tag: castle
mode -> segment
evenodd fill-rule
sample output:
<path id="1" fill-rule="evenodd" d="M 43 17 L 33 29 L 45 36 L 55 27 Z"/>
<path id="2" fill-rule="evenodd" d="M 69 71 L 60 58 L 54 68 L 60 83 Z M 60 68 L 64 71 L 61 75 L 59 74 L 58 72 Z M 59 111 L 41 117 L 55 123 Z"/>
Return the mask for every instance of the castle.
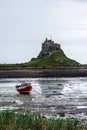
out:
<path id="1" fill-rule="evenodd" d="M 64 56 L 64 53 L 61 48 L 60 44 L 54 43 L 55 42 L 50 39 L 49 41 L 46 37 L 46 41 L 45 39 L 44 43 L 42 43 L 42 49 L 40 53 L 37 58 L 41 58 L 45 57 L 46 58 L 53 54 L 53 53 L 58 52 L 63 54 Z"/>
<path id="2" fill-rule="evenodd" d="M 54 41 L 50 40 L 49 41 L 46 37 L 46 41 L 45 39 L 44 43 L 42 43 L 42 50 L 49 51 L 59 50 L 60 48 L 60 44 L 54 43 Z"/>

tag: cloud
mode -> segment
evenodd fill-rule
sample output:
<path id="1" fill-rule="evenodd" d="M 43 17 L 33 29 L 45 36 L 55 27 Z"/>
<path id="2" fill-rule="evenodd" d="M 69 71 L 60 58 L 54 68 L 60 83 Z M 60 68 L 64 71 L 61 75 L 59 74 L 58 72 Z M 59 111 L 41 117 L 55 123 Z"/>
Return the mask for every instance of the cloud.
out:
<path id="1" fill-rule="evenodd" d="M 73 30 L 64 30 L 60 32 L 59 37 L 64 40 L 70 40 L 81 39 L 82 37 L 82 39 L 87 37 L 87 30 L 75 29 L 71 29 Z"/>
<path id="2" fill-rule="evenodd" d="M 66 1 L 68 2 L 63 2 L 63 3 L 60 10 L 61 10 L 59 24 L 61 26 L 60 31 L 60 35 L 64 37 L 65 39 L 69 38 L 67 39 L 71 38 L 74 39 L 78 38 L 76 39 L 83 37 L 81 38 L 85 38 L 87 33 L 87 16 L 86 18 L 87 10 L 87 6 L 85 4 L 81 4 L 79 1 L 79 5 L 77 2 L 70 2 Z"/>
<path id="3" fill-rule="evenodd" d="M 74 48 L 74 46 L 76 46 L 80 47 L 84 50 L 84 54 L 87 51 L 82 48 L 83 40 L 85 45 L 87 44 L 87 40 L 86 36 L 87 32 L 87 5 L 86 0 L 36 0 L 38 1 L 32 0 L 3 0 L 5 1 L 0 1 L 0 47 L 1 45 L 0 52 L 0 62 L 7 62 L 7 58 L 2 58 L 3 56 L 7 56 L 9 62 L 24 62 L 29 59 L 29 60 L 33 57 L 37 56 L 41 47 L 41 44 L 46 37 L 50 38 L 50 36 L 52 37 L 54 41 L 59 43 L 59 42 L 63 44 L 65 48 L 64 47 L 65 52 L 69 46 L 70 47 L 72 43 Z M 75 51 L 71 49 L 71 54 L 74 56 Z M 14 50 L 13 48 L 8 47 L 10 46 L 14 46 Z M 14 53 L 11 53 L 11 50 L 12 49 Z M 80 53 L 79 52 L 78 57 L 80 57 Z M 80 40 L 82 43 L 79 44 Z M 68 52 L 67 56 L 69 54 L 69 50 Z M 34 49 L 33 53 L 32 49 Z M 87 62 L 87 60 L 84 61 Z M 1 51 L 4 50 L 6 51 Z"/>

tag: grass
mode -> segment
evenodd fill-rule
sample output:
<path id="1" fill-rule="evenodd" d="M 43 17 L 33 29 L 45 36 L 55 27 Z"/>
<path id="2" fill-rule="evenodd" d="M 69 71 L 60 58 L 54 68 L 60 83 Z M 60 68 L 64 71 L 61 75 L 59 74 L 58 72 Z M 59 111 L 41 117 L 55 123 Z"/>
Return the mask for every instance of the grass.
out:
<path id="1" fill-rule="evenodd" d="M 70 67 L 75 68 L 76 67 L 81 68 L 82 67 L 86 67 L 87 69 L 87 65 L 84 65 L 84 66 L 75 61 L 60 53 L 56 52 L 57 53 L 52 53 L 54 54 L 50 55 L 50 57 L 36 58 L 32 58 L 31 61 L 23 63 L 17 64 L 0 64 L 0 69 L 3 70 L 7 70 L 22 69 L 37 68 L 53 68 L 68 67 L 66 68 Z"/>
<path id="2" fill-rule="evenodd" d="M 87 128 L 87 126 L 86 125 L 82 126 L 80 122 L 76 119 L 49 119 L 45 118 L 41 115 L 38 113 L 34 113 L 28 112 L 15 114 L 14 112 L 10 111 L 2 111 L 4 112 L 0 112 L 0 130 L 86 130 Z"/>
<path id="3" fill-rule="evenodd" d="M 62 67 L 71 67 L 75 66 L 73 67 L 79 66 L 79 63 L 75 61 L 70 59 L 64 55 L 60 53 L 55 53 L 50 56 L 51 57 L 45 58 L 38 58 L 34 59 L 29 62 L 28 62 L 25 64 L 29 67 L 37 68 L 35 67 L 49 68 L 55 67 L 53 68 Z"/>
<path id="4" fill-rule="evenodd" d="M 64 67 L 65 69 L 65 67 L 69 68 L 67 67 L 76 68 L 80 68 L 84 67 L 87 68 L 87 65 L 82 65 L 77 62 L 73 60 L 72 60 L 64 55 L 60 53 L 53 53 L 50 57 L 46 58 L 47 57 L 43 58 L 32 58 L 32 60 L 28 62 L 17 64 L 0 64 L 0 70 L 7 70 L 22 69 L 27 69 L 31 68 L 29 69 L 34 68 L 57 68 Z"/>

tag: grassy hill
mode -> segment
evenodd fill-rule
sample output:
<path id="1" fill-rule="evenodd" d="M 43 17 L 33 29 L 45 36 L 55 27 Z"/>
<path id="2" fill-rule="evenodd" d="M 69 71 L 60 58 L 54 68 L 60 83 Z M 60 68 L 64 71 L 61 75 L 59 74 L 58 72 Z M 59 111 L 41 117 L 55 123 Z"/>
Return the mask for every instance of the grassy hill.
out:
<path id="1" fill-rule="evenodd" d="M 64 55 L 60 53 L 56 52 L 57 53 L 53 53 L 50 57 L 46 58 L 38 58 L 34 59 L 34 58 L 29 62 L 25 63 L 25 66 L 35 68 L 50 68 L 65 67 L 70 67 L 79 66 L 79 63 L 73 60 L 72 60 Z"/>
<path id="2" fill-rule="evenodd" d="M 32 58 L 32 60 L 26 63 L 25 62 L 25 66 L 33 68 L 51 68 L 66 67 L 74 67 L 79 66 L 79 63 L 71 59 L 66 56 L 61 48 L 60 44 L 54 43 L 54 41 L 50 40 L 49 41 L 46 37 L 46 39 L 42 45 L 41 50 L 38 56 L 36 57 L 38 58 Z"/>
<path id="3" fill-rule="evenodd" d="M 79 63 L 73 60 L 72 60 L 64 55 L 60 53 L 56 52 L 57 53 L 53 53 L 50 57 L 46 58 L 47 57 L 41 58 L 32 58 L 32 60 L 28 62 L 19 64 L 2 64 L 0 65 L 0 69 L 19 69 L 34 68 L 52 68 L 67 67 L 78 67 L 81 65 Z"/>
<path id="4" fill-rule="evenodd" d="M 50 40 L 49 41 L 46 37 L 46 39 L 42 44 L 41 50 L 38 56 L 36 57 L 38 58 L 32 58 L 31 61 L 19 64 L 2 64 L 0 65 L 0 69 L 20 69 L 35 68 L 53 68 L 68 67 L 79 67 L 83 66 L 76 61 L 71 59 L 66 56 L 61 48 L 60 44 L 54 43 L 54 41 Z"/>

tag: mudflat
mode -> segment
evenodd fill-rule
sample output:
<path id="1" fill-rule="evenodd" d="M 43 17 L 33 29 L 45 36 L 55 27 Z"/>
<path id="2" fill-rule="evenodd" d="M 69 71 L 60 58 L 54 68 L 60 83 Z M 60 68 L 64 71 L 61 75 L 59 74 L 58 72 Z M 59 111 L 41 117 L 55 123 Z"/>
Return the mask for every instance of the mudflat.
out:
<path id="1" fill-rule="evenodd" d="M 80 77 L 87 76 L 87 68 L 51 68 L 49 69 L 25 69 L 11 70 L 0 70 L 0 78 L 22 78 L 26 77 L 24 78 L 29 77 L 33 77 L 31 78 L 35 77 L 33 78 L 38 77 Z"/>

